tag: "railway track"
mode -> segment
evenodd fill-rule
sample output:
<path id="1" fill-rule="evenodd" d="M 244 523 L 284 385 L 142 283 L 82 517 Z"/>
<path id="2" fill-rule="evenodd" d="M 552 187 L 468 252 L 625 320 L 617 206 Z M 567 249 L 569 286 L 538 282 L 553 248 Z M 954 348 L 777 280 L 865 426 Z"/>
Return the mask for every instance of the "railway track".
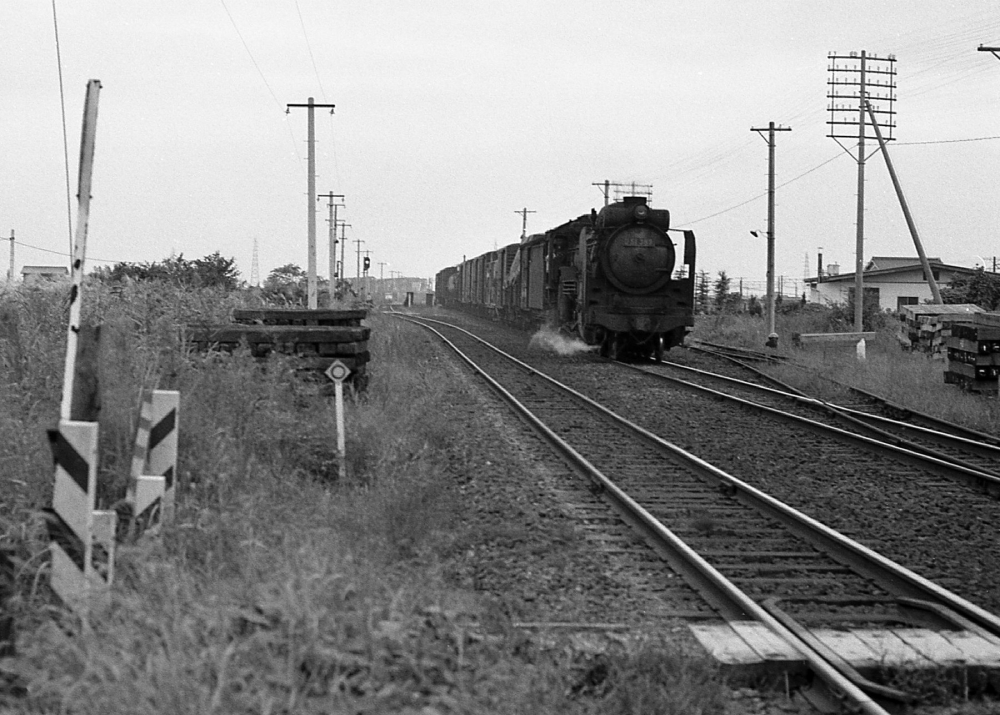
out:
<path id="1" fill-rule="evenodd" d="M 791 389 L 783 390 L 666 361 L 653 367 L 625 366 L 653 378 L 667 380 L 676 385 L 724 400 L 729 400 L 770 416 L 836 439 L 849 440 L 860 448 L 903 461 L 994 497 L 1000 497 L 1000 448 L 987 442 L 969 439 L 953 431 L 936 430 L 834 404 L 805 396 Z"/>
<path id="2" fill-rule="evenodd" d="M 950 474 L 947 468 L 937 470 L 993 496 L 1000 496 L 1000 438 L 903 407 L 869 392 L 829 380 L 835 385 L 856 398 L 855 404 L 837 404 L 814 398 L 761 371 L 753 364 L 746 362 L 740 349 L 703 343 L 696 349 L 726 361 L 747 375 L 752 375 L 754 383 L 734 376 L 731 371 L 725 375 L 703 371 L 672 363 L 667 366 L 695 377 L 694 384 L 728 384 L 727 393 L 739 392 L 762 399 L 765 404 L 793 404 L 823 416 L 826 422 L 890 445 L 929 456 L 956 467 Z M 752 360 L 758 359 L 757 351 L 746 351 Z M 938 468 L 928 463 L 933 470 Z"/>
<path id="3" fill-rule="evenodd" d="M 834 692 L 847 693 L 867 712 L 884 712 L 875 700 L 911 701 L 909 694 L 867 681 L 842 657 L 813 635 L 819 629 L 925 626 L 935 633 L 972 633 L 1000 647 L 1000 618 L 882 556 L 647 430 L 601 407 L 598 403 L 459 328 L 436 321 L 416 321 L 435 331 L 587 480 L 589 494 L 603 497 L 701 596 L 717 616 L 730 622 L 759 624 L 779 642 L 792 644 L 808 665 Z M 705 610 L 687 606 L 692 618 L 705 619 Z M 662 586 L 664 598 L 677 593 Z"/>

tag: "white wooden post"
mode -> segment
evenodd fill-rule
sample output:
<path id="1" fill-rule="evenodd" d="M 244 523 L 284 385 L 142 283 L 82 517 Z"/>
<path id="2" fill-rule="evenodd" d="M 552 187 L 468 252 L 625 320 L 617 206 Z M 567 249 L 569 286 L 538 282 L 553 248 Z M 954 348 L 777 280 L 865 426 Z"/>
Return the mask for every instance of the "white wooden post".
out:
<path id="1" fill-rule="evenodd" d="M 343 382 L 350 375 L 350 370 L 341 360 L 334 360 L 324 373 L 335 383 L 335 408 L 338 452 L 339 476 L 341 480 L 346 480 L 346 458 L 345 429 L 343 399 Z"/>

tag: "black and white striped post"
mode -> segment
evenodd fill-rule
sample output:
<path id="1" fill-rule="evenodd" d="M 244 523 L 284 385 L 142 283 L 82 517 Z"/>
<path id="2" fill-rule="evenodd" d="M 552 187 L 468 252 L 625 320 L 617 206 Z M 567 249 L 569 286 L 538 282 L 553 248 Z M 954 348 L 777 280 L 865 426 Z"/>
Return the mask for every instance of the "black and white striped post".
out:
<path id="1" fill-rule="evenodd" d="M 179 391 L 152 390 L 143 402 L 137 434 L 132 466 L 133 485 L 129 497 L 140 528 L 144 530 L 155 529 L 162 523 L 172 518 L 174 507 L 176 465 L 177 461 L 177 433 L 179 406 Z"/>
<path id="2" fill-rule="evenodd" d="M 114 512 L 96 511 L 98 439 L 98 423 L 60 420 L 58 429 L 48 431 L 55 465 L 55 479 L 52 506 L 46 515 L 51 556 L 50 584 L 62 601 L 73 608 L 85 611 L 91 602 L 108 600 L 113 577 L 116 516 Z"/>

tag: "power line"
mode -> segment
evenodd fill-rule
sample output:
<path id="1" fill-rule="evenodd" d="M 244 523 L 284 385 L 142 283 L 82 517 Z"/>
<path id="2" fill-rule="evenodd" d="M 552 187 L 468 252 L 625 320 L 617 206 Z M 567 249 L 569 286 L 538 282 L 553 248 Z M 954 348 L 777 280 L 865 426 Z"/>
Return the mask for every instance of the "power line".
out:
<path id="1" fill-rule="evenodd" d="M 52 6 L 59 84 L 62 122 L 66 187 L 66 199 L 68 228 L 69 256 L 72 261 L 73 247 L 73 237 L 70 171 L 64 89 L 60 44 L 55 0 L 52 0 Z"/>
<path id="2" fill-rule="evenodd" d="M 707 216 L 688 222 L 683 222 L 681 226 L 688 226 L 706 220 L 710 219 L 741 207 L 766 196 L 768 192 L 764 192 L 733 206 Z M 845 155 L 838 153 L 820 164 L 779 185 L 775 188 L 781 188 L 790 184 L 821 168 L 827 164 Z"/>
<path id="3" fill-rule="evenodd" d="M 958 143 L 994 140 L 1000 139 L 1000 136 L 988 136 L 984 137 L 980 137 L 960 139 L 946 140 L 923 141 L 917 142 L 896 142 L 896 146 L 927 145 L 937 144 Z"/>
<path id="4" fill-rule="evenodd" d="M 67 254 L 63 252 L 55 250 L 43 248 L 15 240 L 14 244 L 39 251 L 67 257 L 67 258 L 71 258 L 73 254 Z M 87 255 L 86 260 L 89 261 L 95 261 L 107 263 L 117 263 L 124 262 L 117 259 L 108 259 L 98 258 Z"/>
<path id="5" fill-rule="evenodd" d="M 311 46 L 306 32 L 306 28 L 304 23 L 298 1 L 296 0 L 295 4 L 308 53 L 312 64 L 323 99 L 326 100 L 326 94 L 322 84 Z"/>
<path id="6" fill-rule="evenodd" d="M 244 47 L 249 58 L 265 85 L 278 107 L 283 110 L 282 104 L 278 99 L 268 82 L 260 67 L 254 57 L 247 43 L 235 22 L 231 13 L 224 0 L 220 1 L 229 19 Z"/>
<path id="7" fill-rule="evenodd" d="M 266 78 L 238 27 L 229 9 L 224 0 L 220 0 L 223 7 L 250 60 L 279 109 L 284 109 Z M 290 139 L 297 158 L 301 163 L 302 157 L 298 145 L 290 125 L 285 120 L 285 125 L 288 130 Z"/>

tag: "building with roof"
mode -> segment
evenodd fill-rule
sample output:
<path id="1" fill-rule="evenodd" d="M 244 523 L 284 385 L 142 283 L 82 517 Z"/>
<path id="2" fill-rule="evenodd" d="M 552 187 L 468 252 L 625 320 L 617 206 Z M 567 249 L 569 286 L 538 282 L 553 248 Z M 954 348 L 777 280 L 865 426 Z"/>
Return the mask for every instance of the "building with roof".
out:
<path id="1" fill-rule="evenodd" d="M 867 300 L 875 299 L 882 310 L 900 312 L 904 306 L 921 304 L 931 300 L 932 295 L 919 257 L 891 257 L 872 257 L 863 269 L 863 284 Z M 855 287 L 855 273 L 839 273 L 827 270 L 823 275 L 805 279 L 809 292 L 809 302 L 825 304 L 844 304 L 852 299 Z M 978 269 L 946 264 L 939 258 L 928 258 L 933 276 L 939 287 L 943 288 L 956 279 L 975 274 Z"/>
<path id="2" fill-rule="evenodd" d="M 39 284 L 47 282 L 68 280 L 69 276 L 69 270 L 64 266 L 24 266 L 21 270 L 22 279 L 25 285 Z"/>

